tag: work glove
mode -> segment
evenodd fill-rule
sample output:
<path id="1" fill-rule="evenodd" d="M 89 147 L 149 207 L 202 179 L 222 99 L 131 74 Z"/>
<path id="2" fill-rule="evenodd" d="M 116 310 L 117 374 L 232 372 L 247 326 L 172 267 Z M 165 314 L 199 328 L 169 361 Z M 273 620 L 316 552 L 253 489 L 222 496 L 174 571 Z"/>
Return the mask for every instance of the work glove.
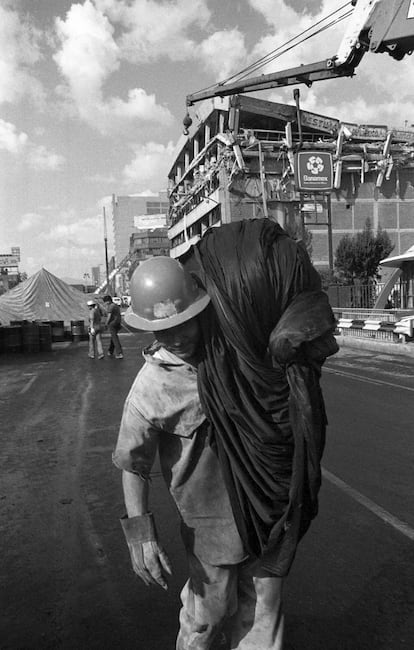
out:
<path id="1" fill-rule="evenodd" d="M 121 518 L 121 524 L 129 549 L 133 570 L 143 581 L 148 586 L 151 584 L 158 585 L 167 591 L 168 587 L 164 573 L 171 575 L 172 571 L 171 565 L 168 557 L 164 550 L 157 540 L 157 535 L 152 513 L 142 515 L 130 518 L 126 517 Z"/>

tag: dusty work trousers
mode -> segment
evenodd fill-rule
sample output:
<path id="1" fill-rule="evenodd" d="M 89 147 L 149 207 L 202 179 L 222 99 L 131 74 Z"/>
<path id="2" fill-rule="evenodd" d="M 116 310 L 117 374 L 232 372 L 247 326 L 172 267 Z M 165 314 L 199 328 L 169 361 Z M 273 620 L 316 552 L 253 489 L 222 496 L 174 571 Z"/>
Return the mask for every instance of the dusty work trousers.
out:
<path id="1" fill-rule="evenodd" d="M 96 350 L 99 357 L 103 356 L 103 348 L 101 335 L 100 331 L 93 334 L 89 333 L 89 355 L 92 359 L 95 355 L 95 347 L 96 345 Z"/>
<path id="2" fill-rule="evenodd" d="M 108 327 L 110 334 L 111 338 L 108 350 L 109 354 L 113 354 L 115 350 L 116 356 L 122 354 L 122 349 L 118 333 L 120 330 L 120 326 L 115 326 L 109 325 Z"/>
<path id="3" fill-rule="evenodd" d="M 190 577 L 181 593 L 182 607 L 180 614 L 180 629 L 175 650 L 216 650 L 220 649 L 243 650 L 282 650 L 284 621 L 282 611 L 282 593 L 283 579 L 271 575 L 261 569 L 258 562 L 224 567 L 215 567 L 201 562 L 191 555 L 189 561 Z M 227 645 L 222 643 L 224 628 L 228 641 Z"/>

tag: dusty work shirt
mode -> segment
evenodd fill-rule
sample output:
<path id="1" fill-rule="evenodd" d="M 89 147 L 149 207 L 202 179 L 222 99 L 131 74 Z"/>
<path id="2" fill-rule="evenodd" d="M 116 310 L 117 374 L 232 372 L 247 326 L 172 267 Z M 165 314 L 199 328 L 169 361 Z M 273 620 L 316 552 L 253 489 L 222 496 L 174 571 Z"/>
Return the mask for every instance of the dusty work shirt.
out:
<path id="1" fill-rule="evenodd" d="M 145 364 L 136 377 L 125 403 L 117 444 L 113 457 L 114 464 L 120 469 L 136 473 L 148 479 L 158 448 L 162 474 L 182 518 L 182 533 L 185 546 L 203 561 L 216 565 L 238 563 L 246 557 L 235 523 L 217 456 L 209 444 L 207 422 L 200 403 L 197 382 L 197 370 L 160 346 L 155 344 L 144 352 Z"/>

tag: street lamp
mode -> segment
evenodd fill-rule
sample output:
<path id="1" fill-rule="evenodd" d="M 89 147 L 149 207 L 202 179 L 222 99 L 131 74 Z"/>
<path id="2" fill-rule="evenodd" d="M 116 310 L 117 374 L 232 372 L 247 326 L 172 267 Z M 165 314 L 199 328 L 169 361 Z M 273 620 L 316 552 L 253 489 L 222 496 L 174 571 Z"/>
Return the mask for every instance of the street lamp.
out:
<path id="1" fill-rule="evenodd" d="M 87 280 L 90 279 L 90 274 L 88 273 L 84 273 L 83 278 L 84 279 L 85 293 L 88 293 L 87 288 L 88 284 Z"/>

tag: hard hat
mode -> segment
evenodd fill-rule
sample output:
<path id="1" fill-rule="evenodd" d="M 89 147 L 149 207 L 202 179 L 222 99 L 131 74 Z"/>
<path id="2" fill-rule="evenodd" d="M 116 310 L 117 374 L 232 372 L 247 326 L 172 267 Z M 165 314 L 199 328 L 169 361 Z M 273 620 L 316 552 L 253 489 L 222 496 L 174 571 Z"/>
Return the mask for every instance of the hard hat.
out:
<path id="1" fill-rule="evenodd" d="M 141 263 L 134 272 L 130 282 L 131 305 L 125 313 L 125 322 L 132 327 L 143 330 L 152 331 L 158 331 L 171 328 L 186 322 L 204 310 L 210 299 L 204 290 L 199 287 L 194 277 L 175 259 L 164 256 L 156 256 Z"/>
<path id="2" fill-rule="evenodd" d="M 96 304 L 96 302 L 92 300 L 88 300 L 87 303 L 88 306 L 95 306 Z"/>

